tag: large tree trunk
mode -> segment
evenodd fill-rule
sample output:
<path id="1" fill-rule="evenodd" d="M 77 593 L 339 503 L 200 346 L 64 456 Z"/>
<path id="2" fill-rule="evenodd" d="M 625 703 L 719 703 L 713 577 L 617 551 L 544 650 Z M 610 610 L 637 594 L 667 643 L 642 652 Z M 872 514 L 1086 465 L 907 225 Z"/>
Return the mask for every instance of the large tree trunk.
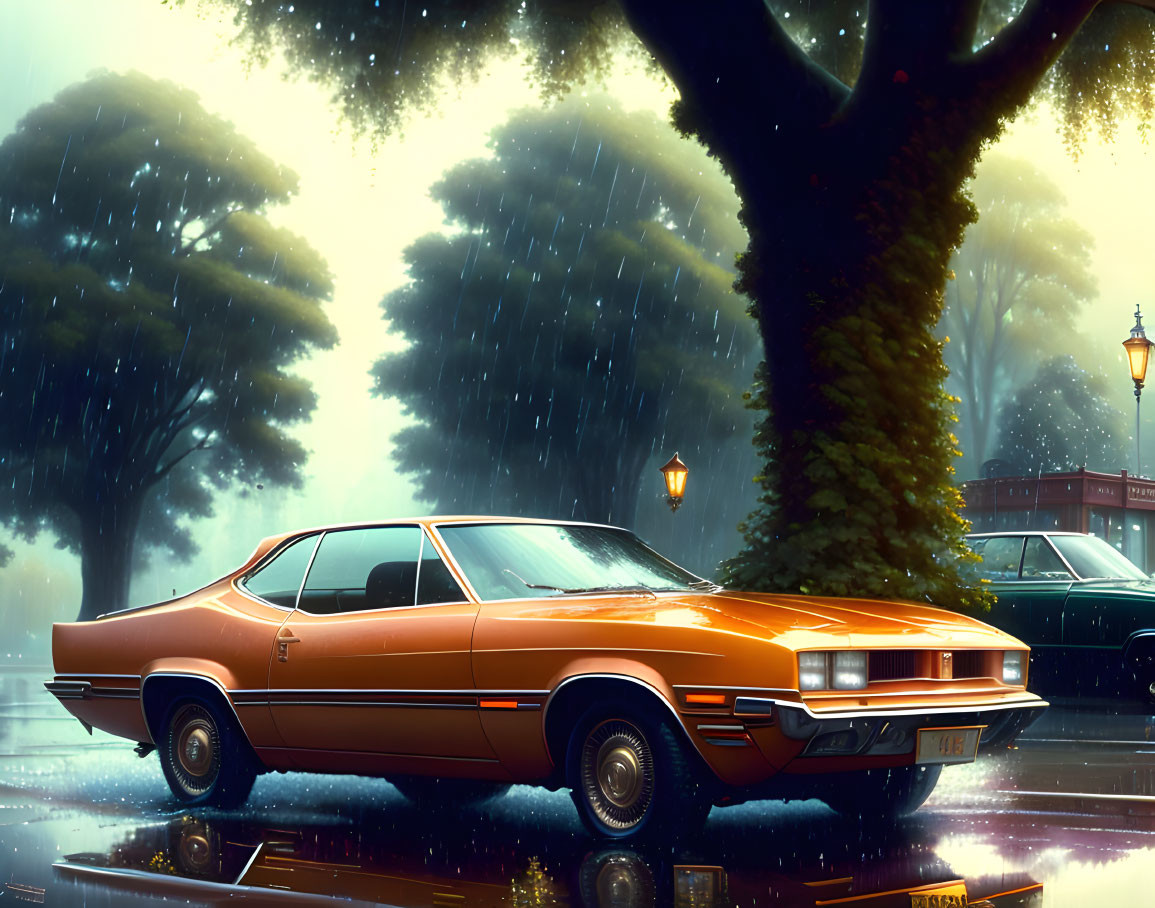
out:
<path id="1" fill-rule="evenodd" d="M 680 90 L 674 125 L 701 138 L 733 177 L 752 242 L 741 262 L 738 287 L 749 295 L 760 321 L 767 360 L 767 419 L 758 436 L 766 461 L 761 508 L 745 523 L 746 547 L 727 564 L 729 583 L 753 588 L 924 599 L 959 608 L 983 604 L 984 594 L 963 584 L 956 569 L 965 552 L 959 495 L 951 484 L 955 440 L 948 430 L 954 415 L 942 387 L 945 366 L 933 330 L 940 314 L 949 258 L 974 210 L 961 191 L 983 146 L 1018 109 L 1090 10 L 1095 0 L 1029 0 L 1020 15 L 980 52 L 973 51 L 980 0 L 922 3 L 876 0 L 870 4 L 861 71 L 852 91 L 808 59 L 761 0 L 733 0 L 696 17 L 688 0 L 657 5 L 638 0 L 620 0 L 630 24 Z"/>
<path id="2" fill-rule="evenodd" d="M 135 499 L 104 498 L 89 511 L 80 514 L 81 542 L 82 602 L 77 621 L 92 620 L 99 615 L 127 607 L 135 537 L 141 516 L 141 503 Z"/>

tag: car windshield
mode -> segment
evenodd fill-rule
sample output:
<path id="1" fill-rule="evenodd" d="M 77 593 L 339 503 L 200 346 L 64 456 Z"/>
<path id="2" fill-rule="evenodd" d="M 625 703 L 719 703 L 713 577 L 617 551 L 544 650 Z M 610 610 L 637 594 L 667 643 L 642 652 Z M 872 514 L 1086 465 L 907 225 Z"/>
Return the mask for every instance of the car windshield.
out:
<path id="1" fill-rule="evenodd" d="M 628 531 L 596 526 L 536 524 L 443 525 L 437 529 L 479 596 L 485 600 L 524 598 L 617 590 L 648 592 L 713 588 L 712 584 L 688 572 L 659 555 Z"/>
<path id="2" fill-rule="evenodd" d="M 1149 577 L 1139 568 L 1119 552 L 1100 538 L 1092 536 L 1065 536 L 1055 535 L 1049 537 L 1051 541 L 1081 579 L 1119 578 L 1145 580 Z"/>

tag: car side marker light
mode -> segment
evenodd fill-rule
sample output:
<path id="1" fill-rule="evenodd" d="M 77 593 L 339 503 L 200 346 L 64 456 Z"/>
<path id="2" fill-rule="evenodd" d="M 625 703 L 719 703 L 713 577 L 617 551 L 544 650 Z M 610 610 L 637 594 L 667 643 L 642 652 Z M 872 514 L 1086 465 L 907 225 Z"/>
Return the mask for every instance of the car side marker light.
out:
<path id="1" fill-rule="evenodd" d="M 726 703 L 726 695 L 722 694 L 706 693 L 689 693 L 685 695 L 685 701 L 687 704 L 717 706 L 724 706 Z"/>
<path id="2" fill-rule="evenodd" d="M 481 709 L 518 709 L 518 701 L 515 699 L 482 699 L 478 702 Z"/>

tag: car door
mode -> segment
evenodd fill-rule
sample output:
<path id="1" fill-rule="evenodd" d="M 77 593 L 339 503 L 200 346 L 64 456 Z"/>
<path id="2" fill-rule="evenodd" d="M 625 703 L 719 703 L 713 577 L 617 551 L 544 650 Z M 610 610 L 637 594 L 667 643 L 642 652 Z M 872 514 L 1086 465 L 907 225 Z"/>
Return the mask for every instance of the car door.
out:
<path id="1" fill-rule="evenodd" d="M 1155 589 L 1146 581 L 1109 580 L 1089 582 L 1075 586 L 1069 598 L 1064 619 L 1065 642 L 1068 652 L 1069 671 L 1076 684 L 1076 692 L 1084 696 L 1129 697 L 1136 694 L 1135 680 L 1124 662 L 1124 646 L 1135 632 L 1155 628 Z"/>
<path id="2" fill-rule="evenodd" d="M 272 716 L 284 745 L 294 751 L 294 761 L 303 768 L 333 768 L 332 754 L 403 755 L 464 759 L 493 757 L 481 728 L 470 662 L 471 636 L 478 609 L 457 586 L 421 527 L 412 524 L 328 531 L 321 538 L 295 608 L 282 627 L 270 662 L 269 687 Z"/>

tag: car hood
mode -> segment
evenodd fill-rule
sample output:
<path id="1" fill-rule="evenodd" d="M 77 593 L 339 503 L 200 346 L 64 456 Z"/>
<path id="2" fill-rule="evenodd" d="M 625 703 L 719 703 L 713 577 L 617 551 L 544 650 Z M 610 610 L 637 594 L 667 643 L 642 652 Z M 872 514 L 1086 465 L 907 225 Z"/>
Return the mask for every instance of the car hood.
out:
<path id="1" fill-rule="evenodd" d="M 841 598 L 813 597 L 724 591 L 716 593 L 659 594 L 654 598 L 639 595 L 572 599 L 558 598 L 512 608 L 519 619 L 547 618 L 578 621 L 619 622 L 636 626 L 644 623 L 763 639 L 791 649 L 816 649 L 837 647 L 874 648 L 963 648 L 986 649 L 1027 648 L 1009 635 L 968 616 L 910 602 Z"/>
<path id="2" fill-rule="evenodd" d="M 796 649 L 830 645 L 830 635 L 844 636 L 847 646 L 872 648 L 909 648 L 943 646 L 963 648 L 1004 648 L 1018 643 L 1006 634 L 969 616 L 911 602 L 864 599 L 796 596 L 777 594 L 724 592 L 710 597 L 721 602 L 726 613 L 756 625 L 773 635 L 776 642 Z"/>

